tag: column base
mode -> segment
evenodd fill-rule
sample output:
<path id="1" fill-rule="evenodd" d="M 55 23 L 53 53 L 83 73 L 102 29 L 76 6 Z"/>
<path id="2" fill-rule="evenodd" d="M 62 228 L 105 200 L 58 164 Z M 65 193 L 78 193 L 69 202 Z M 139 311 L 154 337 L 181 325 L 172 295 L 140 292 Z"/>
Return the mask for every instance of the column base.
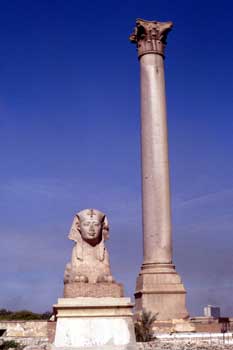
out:
<path id="1" fill-rule="evenodd" d="M 154 263 L 156 264 L 145 263 L 143 264 L 136 283 L 135 300 L 135 304 L 136 314 L 140 312 L 144 309 L 150 311 L 154 314 L 158 313 L 157 320 L 185 319 L 189 317 L 186 307 L 186 291 L 180 277 L 177 273 L 173 264 Z"/>

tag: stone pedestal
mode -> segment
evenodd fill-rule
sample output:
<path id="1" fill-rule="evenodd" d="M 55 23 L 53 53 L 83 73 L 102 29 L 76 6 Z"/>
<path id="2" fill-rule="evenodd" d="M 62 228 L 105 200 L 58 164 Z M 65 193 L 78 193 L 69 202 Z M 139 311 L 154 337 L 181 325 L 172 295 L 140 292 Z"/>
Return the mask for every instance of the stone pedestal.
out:
<path id="1" fill-rule="evenodd" d="M 184 319 L 188 317 L 185 302 L 185 297 L 186 293 L 180 277 L 176 271 L 174 265 L 170 264 L 156 264 L 151 266 L 148 264 L 142 266 L 142 268 L 136 283 L 135 300 L 136 312 L 140 312 L 143 309 L 152 311 L 154 313 L 158 313 L 157 318 L 159 320 L 180 319 Z"/>
<path id="2" fill-rule="evenodd" d="M 164 68 L 164 52 L 167 34 L 171 30 L 172 22 L 145 21 L 138 18 L 134 33 L 130 36 L 130 40 L 137 45 L 138 55 L 140 63 L 141 93 L 141 151 L 142 173 L 142 198 L 144 258 L 143 263 L 137 282 L 135 297 L 136 301 L 136 312 L 140 311 L 144 308 L 158 314 L 158 319 L 162 320 L 187 317 L 188 315 L 185 305 L 185 290 L 172 262 L 172 242 L 170 196 L 169 168 L 165 89 Z"/>
<path id="3" fill-rule="evenodd" d="M 77 297 L 79 298 L 60 298 L 54 308 L 56 314 L 57 322 L 54 346 L 57 350 L 62 349 L 66 350 L 77 349 L 86 349 L 127 350 L 136 350 L 137 348 L 135 339 L 134 328 L 132 317 L 132 305 L 129 298 L 112 298 L 108 297 L 98 298 L 85 297 L 85 298 Z"/>
<path id="4" fill-rule="evenodd" d="M 119 283 L 89 283 L 75 282 L 72 282 L 64 284 L 64 298 L 90 297 L 98 298 L 101 297 L 114 297 L 119 298 L 124 296 L 123 285 Z"/>

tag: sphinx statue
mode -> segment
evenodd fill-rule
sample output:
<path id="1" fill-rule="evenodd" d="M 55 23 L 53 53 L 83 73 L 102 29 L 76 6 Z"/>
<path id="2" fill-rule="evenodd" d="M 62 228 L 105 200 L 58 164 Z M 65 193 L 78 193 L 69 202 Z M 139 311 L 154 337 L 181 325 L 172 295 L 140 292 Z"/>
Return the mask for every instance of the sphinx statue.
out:
<path id="1" fill-rule="evenodd" d="M 108 253 L 104 243 L 109 237 L 109 227 L 106 215 L 100 211 L 95 209 L 85 209 L 76 214 L 71 227 L 68 237 L 71 240 L 75 242 L 74 246 L 72 250 L 71 261 L 66 266 L 64 277 L 64 296 L 70 297 L 81 296 L 90 296 L 94 293 L 100 292 L 100 296 L 112 296 L 112 292 L 121 297 L 123 293 L 121 285 L 115 283 L 114 279 L 111 273 Z M 103 287 L 97 287 L 98 284 Z"/>
<path id="2" fill-rule="evenodd" d="M 106 215 L 100 211 L 95 209 L 87 209 L 79 212 L 75 215 L 68 237 L 74 243 L 72 250 L 70 262 L 66 266 L 64 276 L 64 289 L 63 298 L 58 298 L 58 302 L 53 306 L 56 322 L 56 328 L 54 344 L 52 346 L 52 350 L 99 349 L 137 349 L 136 345 L 132 315 L 133 304 L 131 303 L 130 298 L 125 298 L 122 284 L 115 282 L 110 270 L 109 255 L 104 243 L 109 237 L 109 225 Z"/>

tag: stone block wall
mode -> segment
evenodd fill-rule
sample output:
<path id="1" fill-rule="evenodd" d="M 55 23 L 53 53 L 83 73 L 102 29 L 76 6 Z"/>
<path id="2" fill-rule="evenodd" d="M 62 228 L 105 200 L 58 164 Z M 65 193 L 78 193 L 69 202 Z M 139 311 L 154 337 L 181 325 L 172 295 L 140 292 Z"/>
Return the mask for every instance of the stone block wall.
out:
<path id="1" fill-rule="evenodd" d="M 13 340 L 25 346 L 35 346 L 43 344 L 47 344 L 49 342 L 53 342 L 56 324 L 56 322 L 46 321 L 48 320 L 42 321 L 0 321 L 0 332 L 1 336 L 0 339 L 5 340 Z"/>
<path id="2" fill-rule="evenodd" d="M 48 341 L 49 343 L 53 343 L 54 342 L 55 334 L 56 326 L 56 322 L 52 321 L 48 321 L 47 324 L 47 331 Z"/>
<path id="3" fill-rule="evenodd" d="M 47 329 L 47 325 L 48 321 L 0 321 L 0 330 L 6 329 L 6 332 L 4 333 L 4 337 L 36 337 L 47 338 Z"/>

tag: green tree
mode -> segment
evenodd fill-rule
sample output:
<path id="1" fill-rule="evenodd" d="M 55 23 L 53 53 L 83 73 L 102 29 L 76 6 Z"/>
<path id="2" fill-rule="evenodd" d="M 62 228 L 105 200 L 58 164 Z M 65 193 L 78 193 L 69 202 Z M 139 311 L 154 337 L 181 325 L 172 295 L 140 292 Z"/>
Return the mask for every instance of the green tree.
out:
<path id="1" fill-rule="evenodd" d="M 153 313 L 144 309 L 143 310 L 139 315 L 135 323 L 135 329 L 136 341 L 139 342 L 147 342 L 157 338 L 153 335 L 153 326 L 154 322 L 157 318 L 158 312 L 157 314 L 153 314 Z"/>
<path id="2" fill-rule="evenodd" d="M 12 311 L 4 309 L 0 309 L 0 320 L 47 320 L 51 317 L 52 313 L 48 311 L 47 311 L 41 314 L 39 313 L 35 313 L 31 311 L 27 310 Z"/>

